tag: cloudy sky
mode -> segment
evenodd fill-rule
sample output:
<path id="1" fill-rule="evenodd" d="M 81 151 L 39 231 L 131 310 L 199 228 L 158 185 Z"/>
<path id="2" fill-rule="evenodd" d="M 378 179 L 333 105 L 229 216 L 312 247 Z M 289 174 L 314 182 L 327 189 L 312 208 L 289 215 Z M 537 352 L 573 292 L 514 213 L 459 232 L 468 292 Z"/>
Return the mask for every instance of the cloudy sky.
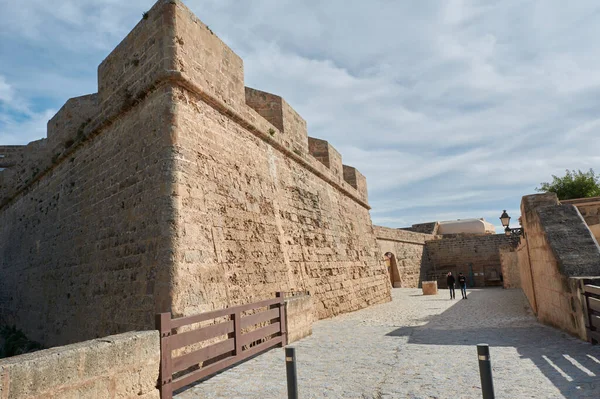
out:
<path id="1" fill-rule="evenodd" d="M 368 180 L 372 219 L 378 224 L 397 228 L 428 221 L 481 217 L 499 226 L 499 213 L 506 208 L 516 222 L 521 195 L 535 193 L 535 187 L 555 174 L 563 175 L 565 169 L 600 168 L 600 1 L 582 0 L 567 3 L 561 0 L 446 1 L 378 0 L 189 0 L 185 3 L 244 60 L 246 85 L 281 95 L 307 120 L 310 136 L 326 139 L 343 154 L 344 163 L 358 167 Z M 22 144 L 46 136 L 46 123 L 68 98 L 97 91 L 96 67 L 141 18 L 142 12 L 150 8 L 153 0 L 0 0 L 0 144 Z"/>

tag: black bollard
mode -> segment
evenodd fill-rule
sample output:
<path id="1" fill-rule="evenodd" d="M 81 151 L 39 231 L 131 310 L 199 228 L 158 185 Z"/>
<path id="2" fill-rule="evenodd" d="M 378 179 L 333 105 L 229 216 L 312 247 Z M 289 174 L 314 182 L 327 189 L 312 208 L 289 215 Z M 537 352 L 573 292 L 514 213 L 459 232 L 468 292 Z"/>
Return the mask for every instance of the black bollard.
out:
<path id="1" fill-rule="evenodd" d="M 287 376 L 287 381 L 288 399 L 298 399 L 297 374 L 296 363 L 295 348 L 285 347 L 286 372 Z"/>
<path id="2" fill-rule="evenodd" d="M 495 398 L 493 386 L 492 372 L 491 365 L 489 348 L 489 344 L 477 344 L 477 350 L 481 383 L 482 387 L 483 399 L 493 399 Z"/>

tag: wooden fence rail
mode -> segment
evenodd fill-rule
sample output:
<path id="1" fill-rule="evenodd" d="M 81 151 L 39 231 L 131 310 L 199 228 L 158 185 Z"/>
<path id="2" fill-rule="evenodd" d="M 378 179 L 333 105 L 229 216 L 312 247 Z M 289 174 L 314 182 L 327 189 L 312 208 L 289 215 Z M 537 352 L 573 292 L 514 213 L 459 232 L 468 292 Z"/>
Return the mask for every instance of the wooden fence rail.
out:
<path id="1" fill-rule="evenodd" d="M 172 319 L 170 313 L 156 314 L 156 326 L 160 333 L 161 360 L 158 386 L 162 399 L 171 399 L 174 391 L 220 371 L 254 355 L 278 345 L 285 346 L 287 342 L 284 295 L 278 292 L 276 298 L 180 318 Z M 218 342 L 208 345 L 198 345 L 202 347 L 174 357 L 172 351 L 220 337 Z M 200 328 L 177 332 L 182 327 L 215 319 L 226 319 L 222 321 Z M 252 311 L 256 312 L 249 315 L 242 315 Z M 173 374 L 178 375 L 174 380 Z"/>
<path id="2" fill-rule="evenodd" d="M 586 324 L 586 328 L 588 339 L 592 344 L 598 344 L 600 341 L 600 286 L 587 284 L 584 287 L 585 306 L 587 310 Z"/>

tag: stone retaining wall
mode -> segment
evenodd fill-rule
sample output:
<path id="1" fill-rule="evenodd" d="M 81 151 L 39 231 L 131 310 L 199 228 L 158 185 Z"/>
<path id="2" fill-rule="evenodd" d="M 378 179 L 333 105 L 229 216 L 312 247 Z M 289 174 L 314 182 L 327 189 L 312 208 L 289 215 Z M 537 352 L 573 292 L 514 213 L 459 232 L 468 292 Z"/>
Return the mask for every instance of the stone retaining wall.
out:
<path id="1" fill-rule="evenodd" d="M 437 240 L 427 241 L 426 250 L 433 268 L 443 274 L 451 270 L 456 277 L 460 271 L 470 279 L 470 265 L 472 265 L 473 278 L 475 287 L 492 286 L 498 286 L 502 284 L 500 277 L 502 270 L 499 249 L 504 246 L 511 246 L 511 241 L 503 234 L 496 235 L 456 236 L 449 238 L 445 237 Z M 445 277 L 441 277 L 438 283 L 442 288 L 446 288 Z"/>
<path id="2" fill-rule="evenodd" d="M 146 331 L 144 332 L 132 332 L 45 350 L 0 360 L 0 399 L 32 399 L 37 398 L 60 399 L 74 398 L 81 399 L 115 398 L 158 399 L 160 394 L 156 388 L 159 374 L 160 352 L 158 331 Z"/>
<path id="3" fill-rule="evenodd" d="M 421 281 L 426 280 L 426 272 L 430 266 L 428 257 L 424 247 L 426 242 L 435 238 L 433 235 L 377 226 L 373 226 L 382 257 L 389 252 L 394 256 L 390 259 L 390 270 L 391 274 L 390 279 L 394 287 L 399 288 L 416 288 L 420 286 Z"/>
<path id="4" fill-rule="evenodd" d="M 527 196 L 523 197 L 521 205 L 522 221 L 527 237 L 526 243 L 529 256 L 528 263 L 521 262 L 521 275 L 531 274 L 531 288 L 527 288 L 526 292 L 531 291 L 527 298 L 534 298 L 534 307 L 541 322 L 554 326 L 582 339 L 586 339 L 585 322 L 578 280 L 600 276 L 600 247 L 575 206 L 570 204 L 560 205 L 554 193 Z"/>
<path id="5" fill-rule="evenodd" d="M 518 255 L 516 249 L 512 246 L 506 246 L 500 248 L 499 253 L 503 276 L 503 287 L 507 289 L 514 288 L 521 288 L 521 282 L 520 271 L 518 261 Z"/>
<path id="6" fill-rule="evenodd" d="M 285 307 L 287 323 L 287 342 L 288 344 L 299 340 L 312 334 L 312 326 L 315 320 L 315 308 L 313 298 L 310 294 L 304 294 L 285 298 Z"/>

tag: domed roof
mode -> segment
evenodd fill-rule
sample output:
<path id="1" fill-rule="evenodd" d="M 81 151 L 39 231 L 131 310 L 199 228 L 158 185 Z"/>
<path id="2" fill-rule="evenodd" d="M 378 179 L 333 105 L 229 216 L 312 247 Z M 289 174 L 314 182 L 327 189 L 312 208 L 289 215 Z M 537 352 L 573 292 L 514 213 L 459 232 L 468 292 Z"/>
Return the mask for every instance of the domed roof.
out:
<path id="1" fill-rule="evenodd" d="M 463 233 L 470 234 L 495 234 L 495 226 L 481 218 L 479 219 L 462 219 L 450 221 L 441 221 L 439 222 L 438 234 L 459 234 Z"/>

